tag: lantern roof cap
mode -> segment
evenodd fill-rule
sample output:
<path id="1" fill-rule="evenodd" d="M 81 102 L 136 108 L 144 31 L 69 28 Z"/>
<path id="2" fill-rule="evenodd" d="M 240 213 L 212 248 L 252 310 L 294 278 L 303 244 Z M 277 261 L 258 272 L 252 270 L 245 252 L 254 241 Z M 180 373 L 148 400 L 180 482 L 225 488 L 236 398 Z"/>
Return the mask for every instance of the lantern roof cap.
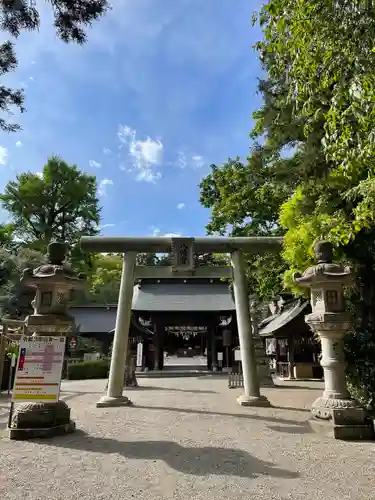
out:
<path id="1" fill-rule="evenodd" d="M 43 280 L 50 280 L 54 282 L 72 282 L 72 288 L 78 288 L 84 279 L 84 274 L 77 274 L 65 260 L 67 251 L 67 244 L 64 242 L 60 242 L 56 241 L 49 244 L 47 248 L 47 262 L 34 269 L 28 268 L 24 269 L 22 274 L 21 281 L 24 285 L 32 287 L 37 286 Z"/>
<path id="2" fill-rule="evenodd" d="M 305 270 L 304 274 L 296 273 L 294 274 L 293 278 L 296 283 L 301 286 L 308 287 L 316 286 L 318 284 L 322 286 L 325 284 L 336 283 L 336 284 L 341 282 L 342 285 L 349 285 L 354 281 L 354 277 L 351 271 L 350 267 L 339 264 L 333 263 L 333 246 L 331 242 L 325 240 L 321 240 L 316 243 L 314 248 L 315 258 L 318 263 Z"/>

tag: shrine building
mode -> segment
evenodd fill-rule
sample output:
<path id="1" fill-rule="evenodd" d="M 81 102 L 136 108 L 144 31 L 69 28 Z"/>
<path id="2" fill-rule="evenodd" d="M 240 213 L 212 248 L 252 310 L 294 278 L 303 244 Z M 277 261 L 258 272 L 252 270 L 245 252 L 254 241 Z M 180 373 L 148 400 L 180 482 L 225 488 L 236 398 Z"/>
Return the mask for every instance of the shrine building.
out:
<path id="1" fill-rule="evenodd" d="M 130 343 L 134 351 L 139 342 L 143 342 L 143 368 L 150 370 L 163 370 L 165 356 L 207 356 L 207 370 L 215 371 L 221 367 L 232 367 L 234 360 L 234 348 L 239 345 L 237 329 L 235 304 L 228 283 L 219 279 L 199 278 L 149 278 L 140 280 L 134 287 L 132 306 L 132 316 L 130 332 Z M 103 344 L 103 350 L 106 354 L 113 339 L 117 310 L 117 305 L 96 305 L 72 306 L 69 310 L 75 319 L 79 335 L 94 338 Z"/>

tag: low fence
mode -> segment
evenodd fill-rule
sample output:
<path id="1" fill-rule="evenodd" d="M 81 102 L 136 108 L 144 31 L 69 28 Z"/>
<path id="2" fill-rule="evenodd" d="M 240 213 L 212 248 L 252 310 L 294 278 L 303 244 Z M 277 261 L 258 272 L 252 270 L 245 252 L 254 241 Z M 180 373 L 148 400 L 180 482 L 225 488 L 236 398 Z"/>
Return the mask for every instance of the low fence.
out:
<path id="1" fill-rule="evenodd" d="M 241 372 L 231 372 L 229 373 L 228 382 L 228 386 L 230 389 L 239 388 L 243 388 L 244 386 L 243 373 Z"/>
<path id="2" fill-rule="evenodd" d="M 290 367 L 288 362 L 277 362 L 276 367 L 276 376 L 283 378 L 289 378 L 290 376 Z"/>

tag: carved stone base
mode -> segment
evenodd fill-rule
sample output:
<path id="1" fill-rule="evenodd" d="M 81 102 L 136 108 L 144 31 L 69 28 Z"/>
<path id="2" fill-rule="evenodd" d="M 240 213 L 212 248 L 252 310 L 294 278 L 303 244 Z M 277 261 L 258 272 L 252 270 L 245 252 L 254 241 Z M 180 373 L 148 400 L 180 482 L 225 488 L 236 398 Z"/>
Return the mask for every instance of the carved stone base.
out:
<path id="1" fill-rule="evenodd" d="M 56 403 L 24 403 L 17 406 L 12 417 L 11 425 L 9 429 L 10 439 L 28 439 L 52 437 L 58 435 L 75 432 L 75 423 L 70 420 L 70 409 L 64 401 L 60 401 Z"/>
<path id="2" fill-rule="evenodd" d="M 18 440 L 39 439 L 50 438 L 67 434 L 73 433 L 76 429 L 76 425 L 74 421 L 70 421 L 69 423 L 64 425 L 54 426 L 46 428 L 24 429 L 19 429 L 9 428 L 9 438 L 12 440 Z"/>
<path id="3" fill-rule="evenodd" d="M 332 420 L 325 420 L 313 417 L 307 422 L 312 431 L 335 439 L 344 440 L 353 440 L 357 441 L 364 440 L 368 441 L 375 439 L 374 424 L 372 420 L 367 414 L 365 409 L 359 407 L 357 408 L 333 409 L 332 412 Z"/>
<path id="4" fill-rule="evenodd" d="M 339 399 L 333 398 L 329 398 L 322 396 L 316 399 L 312 405 L 311 413 L 314 417 L 322 420 L 332 420 L 332 410 L 341 410 L 355 408 L 360 408 L 359 403 L 355 400 L 351 398 Z"/>
<path id="5" fill-rule="evenodd" d="M 128 398 L 126 396 L 114 397 L 107 396 L 103 396 L 97 403 L 96 406 L 97 408 L 114 407 L 129 406 L 133 405 L 132 401 Z"/>
<path id="6" fill-rule="evenodd" d="M 252 396 L 248 396 L 244 394 L 237 398 L 238 405 L 245 406 L 264 407 L 268 407 L 272 406 L 268 399 L 265 396 L 261 395 L 258 397 Z"/>

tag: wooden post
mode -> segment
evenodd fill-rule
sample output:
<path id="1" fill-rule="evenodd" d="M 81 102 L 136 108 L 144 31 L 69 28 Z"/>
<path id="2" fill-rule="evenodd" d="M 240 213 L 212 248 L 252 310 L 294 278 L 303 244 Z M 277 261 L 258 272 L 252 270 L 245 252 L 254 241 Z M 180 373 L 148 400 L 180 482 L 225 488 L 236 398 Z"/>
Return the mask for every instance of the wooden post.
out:
<path id="1" fill-rule="evenodd" d="M 288 339 L 288 363 L 289 379 L 292 379 L 291 380 L 295 379 L 294 373 L 295 359 L 295 348 L 294 337 L 292 334 Z"/>

